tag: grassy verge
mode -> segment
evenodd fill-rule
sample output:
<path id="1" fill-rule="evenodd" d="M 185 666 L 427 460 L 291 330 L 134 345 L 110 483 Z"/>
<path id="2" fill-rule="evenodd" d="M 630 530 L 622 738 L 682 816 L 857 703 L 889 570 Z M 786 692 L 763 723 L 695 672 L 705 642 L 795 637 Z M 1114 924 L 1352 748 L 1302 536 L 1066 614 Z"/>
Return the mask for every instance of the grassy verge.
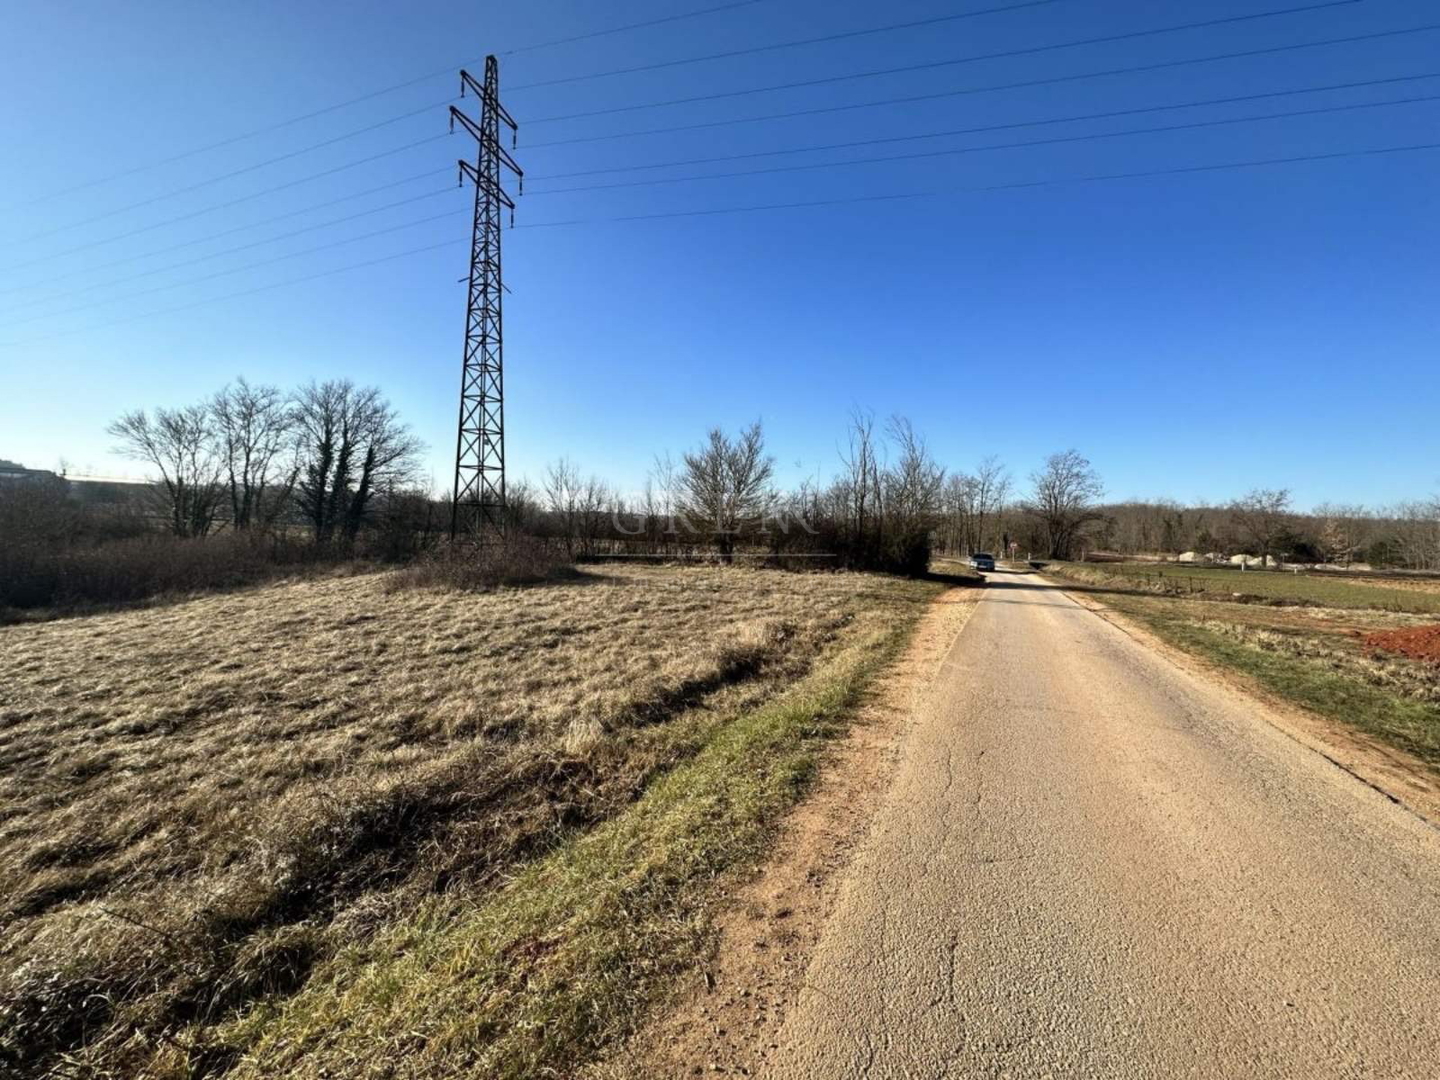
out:
<path id="1" fill-rule="evenodd" d="M 1053 565 L 1046 570 L 1078 591 L 1091 591 L 1107 606 L 1145 626 L 1166 642 L 1252 679 L 1262 688 L 1301 707 L 1368 734 L 1411 755 L 1433 768 L 1440 769 L 1440 667 L 1364 649 L 1360 635 L 1365 630 L 1417 622 L 1415 615 L 1366 610 L 1365 597 L 1351 597 L 1358 610 L 1277 608 L 1117 588 L 1114 579 L 1097 581 L 1094 573 Z M 1426 610 L 1424 593 L 1420 595 L 1419 609 Z"/>
<path id="2" fill-rule="evenodd" d="M 720 728 L 693 759 L 664 775 L 628 810 L 523 870 L 509 885 L 478 905 L 436 897 L 399 925 L 335 957 L 293 998 L 256 1007 L 222 1034 L 241 1076 L 531 1077 L 563 1073 L 616 1037 L 628 1033 L 670 976 L 693 962 L 707 946 L 707 917 L 722 876 L 761 857 L 780 814 L 800 796 L 831 739 L 840 734 L 871 678 L 894 656 L 925 607 L 913 603 L 874 619 L 820 659 L 808 675 L 771 703 L 745 712 Z M 935 594 L 938 585 L 906 585 L 917 601 Z"/>

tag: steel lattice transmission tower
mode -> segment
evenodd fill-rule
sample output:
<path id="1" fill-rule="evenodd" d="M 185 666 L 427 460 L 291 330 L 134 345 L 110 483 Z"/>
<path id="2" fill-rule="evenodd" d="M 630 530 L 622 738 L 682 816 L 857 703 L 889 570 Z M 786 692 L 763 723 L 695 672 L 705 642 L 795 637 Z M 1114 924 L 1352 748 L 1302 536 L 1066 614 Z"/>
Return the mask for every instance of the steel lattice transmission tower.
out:
<path id="1" fill-rule="evenodd" d="M 514 173 L 523 188 L 523 171 L 499 141 L 502 123 L 510 129 L 513 147 L 517 125 L 499 101 L 498 61 L 494 55 L 486 57 L 483 86 L 466 71 L 461 71 L 461 97 L 470 89 L 481 99 L 479 124 L 454 106 L 449 107 L 451 131 L 457 120 L 478 143 L 476 163 L 459 160 L 461 184 L 467 176 L 475 186 L 474 216 L 451 526 L 451 540 L 502 528 L 506 502 L 504 432 L 501 243 L 501 208 L 510 210 L 512 224 L 515 205 L 502 184 L 502 169 Z"/>

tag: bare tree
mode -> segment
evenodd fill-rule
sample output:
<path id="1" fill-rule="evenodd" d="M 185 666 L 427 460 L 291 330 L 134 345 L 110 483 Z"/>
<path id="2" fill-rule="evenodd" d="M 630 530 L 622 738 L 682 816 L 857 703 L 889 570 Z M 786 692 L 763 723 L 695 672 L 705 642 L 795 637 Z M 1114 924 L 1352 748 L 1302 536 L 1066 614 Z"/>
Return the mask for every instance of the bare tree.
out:
<path id="1" fill-rule="evenodd" d="M 681 487 L 679 471 L 671 455 L 667 452 L 662 455 L 656 454 L 646 479 L 647 521 L 652 513 L 654 518 L 650 523 L 653 551 L 668 549 L 673 540 L 680 537 Z"/>
<path id="2" fill-rule="evenodd" d="M 232 524 L 237 530 L 268 523 L 278 514 L 296 483 L 299 468 L 294 455 L 295 413 L 282 390 L 272 386 L 250 385 L 243 377 L 217 393 L 211 403 L 219 449 L 224 466 L 230 498 Z"/>
<path id="3" fill-rule="evenodd" d="M 598 551 L 600 539 L 604 535 L 607 517 L 607 507 L 618 498 L 604 481 L 592 475 L 581 486 L 579 496 L 579 518 L 581 549 L 584 555 L 593 555 Z"/>
<path id="4" fill-rule="evenodd" d="M 130 458 L 146 462 L 160 473 L 155 489 L 160 492 L 171 532 L 180 537 L 204 537 L 213 526 L 221 496 L 221 462 L 217 448 L 212 411 L 206 403 L 173 409 L 157 408 L 152 415 L 140 410 L 127 413 L 107 427 L 108 434 L 120 441 L 119 451 Z"/>
<path id="5" fill-rule="evenodd" d="M 568 555 L 573 557 L 578 549 L 581 555 L 593 555 L 598 549 L 599 539 L 605 531 L 606 508 L 615 498 L 608 485 L 596 477 L 582 478 L 580 470 L 568 457 L 563 457 L 548 465 L 542 486 L 547 508 L 562 534 Z"/>
<path id="6" fill-rule="evenodd" d="M 318 543 L 338 539 L 353 541 L 366 517 L 377 489 L 403 484 L 410 477 L 422 447 L 376 388 L 359 388 L 346 379 L 307 386 L 295 397 L 294 408 L 300 439 L 301 464 L 296 497 Z"/>
<path id="7" fill-rule="evenodd" d="M 1411 501 L 1402 504 L 1390 511 L 1389 538 L 1384 546 L 1390 548 L 1393 553 L 1391 560 L 1412 568 L 1428 570 L 1440 569 L 1440 495 L 1425 501 Z"/>
<path id="8" fill-rule="evenodd" d="M 887 432 L 896 450 L 896 463 L 886 471 L 886 513 L 900 522 L 917 525 L 922 523 L 928 532 L 940 507 L 945 471 L 930 455 L 924 440 L 914 429 L 909 420 L 902 417 L 892 417 L 887 426 Z"/>
<path id="9" fill-rule="evenodd" d="M 508 528 L 521 533 L 534 533 L 537 527 L 541 504 L 540 497 L 529 480 L 523 477 L 515 480 L 507 482 L 505 515 L 505 521 Z"/>
<path id="10" fill-rule="evenodd" d="M 1100 476 L 1078 451 L 1072 450 L 1050 455 L 1042 469 L 1031 474 L 1032 494 L 1024 508 L 1036 521 L 1046 545 L 1049 558 L 1064 559 L 1070 556 L 1086 525 L 1101 518 L 1096 503 L 1104 491 Z"/>
<path id="11" fill-rule="evenodd" d="M 1254 489 L 1243 497 L 1232 502 L 1229 508 L 1232 522 L 1247 540 L 1257 548 L 1263 564 L 1269 564 L 1272 554 L 1281 555 L 1276 550 L 1277 543 L 1291 528 L 1291 496 L 1288 489 Z"/>
<path id="12" fill-rule="evenodd" d="M 857 409 L 852 411 L 850 418 L 847 449 L 841 456 L 845 471 L 838 484 L 839 494 L 845 504 L 850 525 L 857 543 L 864 546 L 871 519 L 878 516 L 879 488 L 879 472 L 873 414 Z"/>
<path id="13" fill-rule="evenodd" d="M 580 516 L 581 482 L 578 467 L 567 457 L 561 457 L 547 467 L 542 483 L 547 509 L 559 528 L 565 543 L 567 556 L 573 557 L 575 545 L 580 535 Z"/>
<path id="14" fill-rule="evenodd" d="M 975 501 L 976 479 L 965 473 L 953 472 L 947 478 L 942 495 L 942 512 L 944 520 L 943 547 L 946 552 L 954 554 L 962 553 L 969 554 L 979 549 L 979 545 L 975 538 L 973 509 Z"/>
<path id="15" fill-rule="evenodd" d="M 774 459 L 765 454 L 762 428 L 758 420 L 732 439 L 718 427 L 711 429 L 705 442 L 696 451 L 685 453 L 679 479 L 682 512 L 687 518 L 709 531 L 723 560 L 731 562 L 736 539 L 745 528 L 757 525 L 768 515 L 775 501 L 771 485 Z"/>
<path id="16" fill-rule="evenodd" d="M 1008 471 L 996 456 L 990 455 L 981 461 L 973 478 L 973 492 L 975 548 L 992 550 L 1000 545 L 991 545 L 986 530 L 987 519 L 993 525 L 1009 496 L 1011 481 Z"/>
<path id="17" fill-rule="evenodd" d="M 1363 506 L 1340 505 L 1325 503 L 1315 508 L 1313 514 L 1320 519 L 1316 537 L 1320 551 L 1328 562 L 1348 566 L 1354 559 L 1356 552 L 1364 545 L 1371 518 Z"/>
<path id="18" fill-rule="evenodd" d="M 928 570 L 931 551 L 931 537 L 939 522 L 946 471 L 931 456 L 923 439 L 906 418 L 892 417 L 887 426 L 887 434 L 895 452 L 895 461 L 881 475 L 880 489 L 883 497 L 880 550 L 887 565 L 907 573 L 922 574 Z"/>
<path id="19" fill-rule="evenodd" d="M 644 537 L 645 551 L 653 553 L 659 549 L 661 522 L 662 517 L 661 504 L 662 495 L 658 492 L 654 475 L 650 472 L 647 476 L 639 498 L 635 516 L 638 520 L 638 527 L 632 531 L 627 530 L 628 535 Z M 616 522 L 621 519 L 617 515 Z"/>

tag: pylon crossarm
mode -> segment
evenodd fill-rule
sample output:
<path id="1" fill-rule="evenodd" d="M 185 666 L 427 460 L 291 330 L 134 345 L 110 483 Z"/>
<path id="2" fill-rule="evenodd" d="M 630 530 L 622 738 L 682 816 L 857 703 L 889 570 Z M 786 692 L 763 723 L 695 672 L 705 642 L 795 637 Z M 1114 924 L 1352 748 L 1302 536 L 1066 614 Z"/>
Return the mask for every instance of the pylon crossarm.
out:
<path id="1" fill-rule="evenodd" d="M 484 176 L 470 163 L 462 159 L 457 162 L 462 178 L 467 178 L 478 187 L 492 188 L 491 194 L 502 204 L 512 211 L 515 209 L 515 204 L 503 187 L 495 184 L 488 178 Z"/>
<path id="2" fill-rule="evenodd" d="M 500 102 L 495 91 L 489 91 L 470 75 L 467 70 L 461 69 L 460 73 L 461 81 L 461 98 L 465 96 L 467 89 L 474 92 L 485 103 L 494 107 L 498 112 L 499 119 L 513 129 L 519 126 Z"/>
<path id="3" fill-rule="evenodd" d="M 464 98 L 467 88 L 472 91 L 478 96 L 483 96 L 484 92 L 483 88 L 465 68 L 460 70 L 461 91 L 460 96 Z"/>
<path id="4" fill-rule="evenodd" d="M 482 130 L 468 115 L 452 104 L 449 108 L 450 122 L 450 128 L 453 133 L 455 121 L 460 123 L 473 138 L 480 142 L 485 142 Z"/>

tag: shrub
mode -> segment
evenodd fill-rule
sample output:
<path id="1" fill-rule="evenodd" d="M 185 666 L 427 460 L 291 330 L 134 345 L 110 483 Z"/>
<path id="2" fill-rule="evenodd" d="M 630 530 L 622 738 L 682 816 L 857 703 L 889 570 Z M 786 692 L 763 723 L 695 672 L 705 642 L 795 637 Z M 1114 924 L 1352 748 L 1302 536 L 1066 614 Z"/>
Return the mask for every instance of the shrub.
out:
<path id="1" fill-rule="evenodd" d="M 876 530 L 860 537 L 844 523 L 830 517 L 816 516 L 807 520 L 804 526 L 792 525 L 788 530 L 773 530 L 768 539 L 772 565 L 786 568 L 866 570 L 916 577 L 926 576 L 931 559 L 931 531 L 926 522 L 893 522 L 882 535 Z"/>
<path id="2" fill-rule="evenodd" d="M 485 591 L 504 586 L 533 584 L 575 576 L 578 572 L 563 552 L 536 537 L 512 535 L 498 541 L 474 545 L 453 546 L 420 559 L 389 577 L 386 583 L 386 589 L 424 588 L 464 591 Z"/>
<path id="3" fill-rule="evenodd" d="M 0 545 L 0 608 L 26 609 L 128 603 L 165 594 L 238 587 L 276 577 L 301 564 L 333 560 L 335 556 L 324 549 L 274 536 L 229 533 L 204 539 L 189 539 L 157 534 L 109 542 L 53 546 L 39 539 Z"/>

